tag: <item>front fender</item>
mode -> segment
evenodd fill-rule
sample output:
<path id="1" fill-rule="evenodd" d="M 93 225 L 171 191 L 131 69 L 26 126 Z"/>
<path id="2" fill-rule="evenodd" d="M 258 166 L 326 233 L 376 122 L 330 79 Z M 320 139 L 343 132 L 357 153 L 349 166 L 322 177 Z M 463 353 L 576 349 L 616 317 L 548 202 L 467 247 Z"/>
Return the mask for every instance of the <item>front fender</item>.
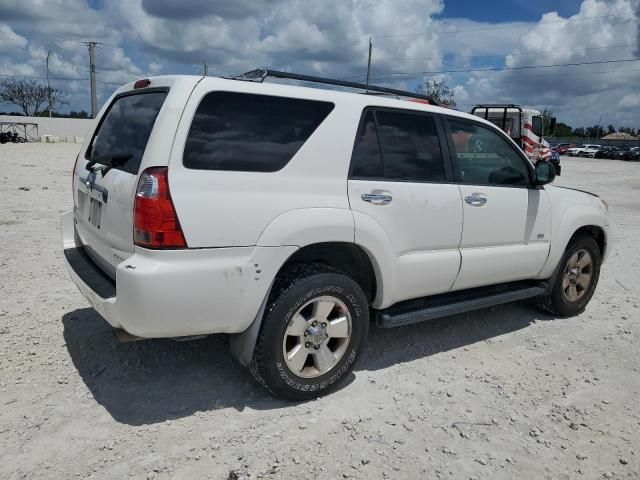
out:
<path id="1" fill-rule="evenodd" d="M 544 279 L 549 278 L 553 273 L 564 253 L 572 236 L 582 227 L 589 226 L 596 226 L 603 229 L 605 236 L 605 245 L 609 245 L 609 228 L 607 224 L 606 212 L 603 206 L 595 205 L 601 201 L 594 198 L 593 202 L 586 204 L 574 205 L 569 207 L 554 218 L 552 225 L 553 238 L 548 258 L 538 277 Z"/>

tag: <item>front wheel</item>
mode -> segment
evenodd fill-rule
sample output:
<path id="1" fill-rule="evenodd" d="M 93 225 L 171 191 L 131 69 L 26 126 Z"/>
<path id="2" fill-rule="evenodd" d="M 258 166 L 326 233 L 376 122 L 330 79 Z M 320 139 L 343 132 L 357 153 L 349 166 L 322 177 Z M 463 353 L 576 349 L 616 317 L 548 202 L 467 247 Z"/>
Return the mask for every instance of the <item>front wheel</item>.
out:
<path id="1" fill-rule="evenodd" d="M 353 368 L 363 349 L 369 326 L 369 313 L 367 300 L 360 286 L 349 277 L 324 265 L 314 264 L 302 264 L 288 269 L 277 279 L 269 300 L 251 363 L 251 370 L 254 377 L 276 397 L 297 401 L 311 399 L 331 392 L 344 382 Z"/>
<path id="2" fill-rule="evenodd" d="M 572 241 L 567 248 L 560 264 L 560 268 L 551 290 L 548 294 L 538 298 L 538 305 L 545 310 L 555 315 L 566 317 L 576 315 L 582 312 L 592 297 L 598 282 L 602 258 L 599 246 L 592 236 L 582 235 Z"/>

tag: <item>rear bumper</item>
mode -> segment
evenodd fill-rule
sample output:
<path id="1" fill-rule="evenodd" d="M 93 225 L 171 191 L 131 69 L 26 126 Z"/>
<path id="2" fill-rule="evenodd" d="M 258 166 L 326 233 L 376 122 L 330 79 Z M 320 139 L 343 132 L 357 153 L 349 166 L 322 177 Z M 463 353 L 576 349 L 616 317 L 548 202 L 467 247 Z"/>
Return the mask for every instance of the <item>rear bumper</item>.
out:
<path id="1" fill-rule="evenodd" d="M 137 248 L 134 254 L 117 266 L 115 281 L 107 276 L 84 254 L 74 228 L 73 211 L 64 214 L 61 219 L 65 262 L 71 278 L 83 295 L 111 326 L 122 329 L 136 336 L 149 338 L 172 337 L 216 333 L 238 333 L 247 329 L 254 319 L 277 271 L 297 247 L 244 247 L 157 251 Z"/>

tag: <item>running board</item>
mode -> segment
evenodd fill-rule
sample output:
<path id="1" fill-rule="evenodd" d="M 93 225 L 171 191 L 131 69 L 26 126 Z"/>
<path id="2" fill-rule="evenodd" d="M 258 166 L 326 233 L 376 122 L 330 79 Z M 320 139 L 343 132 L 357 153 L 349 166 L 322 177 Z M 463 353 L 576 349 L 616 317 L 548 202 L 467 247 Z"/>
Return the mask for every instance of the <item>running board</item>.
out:
<path id="1" fill-rule="evenodd" d="M 539 296 L 547 291 L 547 284 L 543 282 L 519 282 L 480 288 L 456 292 L 447 293 L 422 299 L 406 301 L 384 310 L 379 311 L 377 317 L 377 325 L 382 328 L 389 328 L 407 325 L 471 311 Z"/>

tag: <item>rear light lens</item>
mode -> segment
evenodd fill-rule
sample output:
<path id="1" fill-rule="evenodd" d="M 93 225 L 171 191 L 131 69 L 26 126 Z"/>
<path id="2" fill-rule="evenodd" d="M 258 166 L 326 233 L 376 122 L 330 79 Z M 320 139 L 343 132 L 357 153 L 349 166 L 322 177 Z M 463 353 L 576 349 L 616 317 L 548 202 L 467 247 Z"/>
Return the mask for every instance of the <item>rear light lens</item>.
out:
<path id="1" fill-rule="evenodd" d="M 139 246 L 155 249 L 174 249 L 187 248 L 187 246 L 170 194 L 166 167 L 154 167 L 145 170 L 140 176 L 136 192 L 134 210 L 134 243 Z"/>
<path id="2" fill-rule="evenodd" d="M 149 79 L 143 79 L 136 81 L 133 88 L 136 89 L 145 88 L 149 86 L 151 82 Z"/>

